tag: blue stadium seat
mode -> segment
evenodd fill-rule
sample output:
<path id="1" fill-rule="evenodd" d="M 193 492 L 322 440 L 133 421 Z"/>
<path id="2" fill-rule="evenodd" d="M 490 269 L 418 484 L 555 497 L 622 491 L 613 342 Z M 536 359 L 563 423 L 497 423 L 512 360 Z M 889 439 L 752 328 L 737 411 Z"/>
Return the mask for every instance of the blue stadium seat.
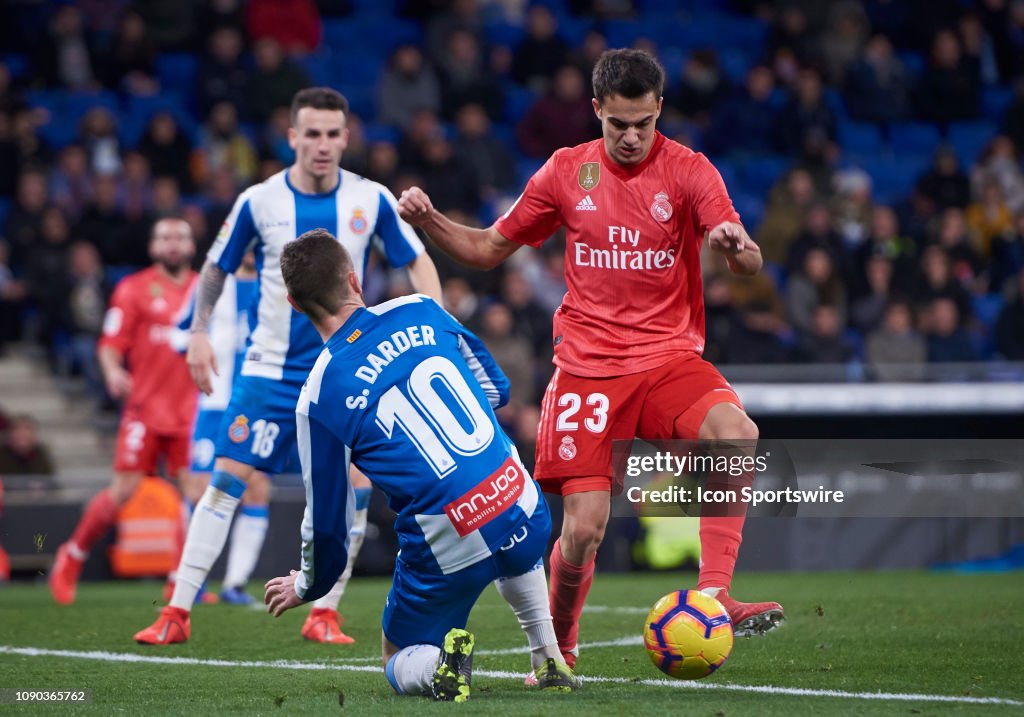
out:
<path id="1" fill-rule="evenodd" d="M 557 33 L 570 47 L 580 47 L 586 35 L 594 26 L 594 22 L 587 18 L 578 18 L 568 14 L 563 14 L 559 13 L 557 17 L 558 28 Z"/>
<path id="2" fill-rule="evenodd" d="M 342 84 L 347 85 L 359 83 L 368 85 L 371 90 L 371 94 L 375 93 L 377 83 L 380 77 L 385 60 L 378 56 L 362 51 L 353 50 L 330 63 L 328 69 L 331 80 L 330 84 Z"/>
<path id="3" fill-rule="evenodd" d="M 493 137 L 501 142 L 509 149 L 516 147 L 515 127 L 509 123 L 503 122 L 495 122 L 491 124 L 490 133 Z"/>
<path id="4" fill-rule="evenodd" d="M 903 64 L 909 78 L 913 81 L 920 76 L 924 71 L 927 65 L 926 59 L 921 52 L 909 51 L 897 51 L 897 57 Z"/>
<path id="5" fill-rule="evenodd" d="M 994 122 L 999 123 L 1014 100 L 1014 92 L 1010 87 L 996 86 L 992 86 L 983 88 L 982 95 L 982 111 L 985 118 Z"/>
<path id="6" fill-rule="evenodd" d="M 516 162 L 516 172 L 520 187 L 525 187 L 528 181 L 543 165 L 545 160 L 541 159 L 520 157 Z"/>
<path id="7" fill-rule="evenodd" d="M 336 81 L 330 85 L 346 96 L 351 109 L 359 117 L 368 119 L 376 116 L 374 111 L 375 93 L 374 86 L 364 83 L 356 83 L 352 84 Z"/>
<path id="8" fill-rule="evenodd" d="M 156 60 L 157 75 L 163 91 L 169 90 L 184 96 L 191 96 L 194 90 L 195 80 L 198 68 L 198 56 L 193 53 L 161 53 Z"/>
<path id="9" fill-rule="evenodd" d="M 999 293 L 990 293 L 992 294 L 974 295 L 972 298 L 972 305 L 974 314 L 987 329 L 991 329 L 995 324 L 998 317 L 1004 305 L 1004 297 Z"/>
<path id="10" fill-rule="evenodd" d="M 4 227 L 11 205 L 12 201 L 10 198 L 0 197 L 0 227 Z"/>
<path id="11" fill-rule="evenodd" d="M 319 86 L 325 86 L 330 84 L 330 80 L 332 67 L 332 60 L 328 51 L 307 54 L 302 57 L 299 63 L 302 68 L 306 73 L 313 84 Z"/>
<path id="12" fill-rule="evenodd" d="M 894 123 L 890 128 L 890 145 L 893 153 L 899 156 L 906 153 L 923 154 L 933 154 L 941 141 L 940 133 L 936 126 L 932 124 L 916 122 Z"/>
<path id="13" fill-rule="evenodd" d="M 763 217 L 765 209 L 765 204 L 762 197 L 752 194 L 744 192 L 736 192 L 731 195 L 733 202 L 735 208 L 740 215 L 742 223 L 747 229 L 749 233 L 753 234 L 757 229 Z"/>
<path id="14" fill-rule="evenodd" d="M 743 84 L 747 74 L 757 61 L 757 57 L 745 48 L 731 45 L 719 49 L 719 60 L 721 68 L 728 80 L 735 84 Z"/>
<path id="15" fill-rule="evenodd" d="M 119 136 L 126 147 L 135 147 L 141 139 L 152 116 L 159 112 L 166 111 L 171 113 L 181 129 L 194 144 L 198 139 L 199 127 L 193 115 L 187 110 L 185 101 L 178 95 L 172 92 L 163 92 L 154 96 L 129 96 L 126 110 L 120 117 Z"/>
<path id="16" fill-rule="evenodd" d="M 514 84 L 509 84 L 505 89 L 504 119 L 508 122 L 514 125 L 522 118 L 538 98 L 537 93 Z"/>
<path id="17" fill-rule="evenodd" d="M 12 79 L 19 80 L 27 73 L 29 66 L 28 58 L 24 55 L 11 53 L 0 56 L 0 62 L 6 65 L 10 74 Z"/>
<path id="18" fill-rule="evenodd" d="M 372 143 L 385 142 L 397 145 L 400 139 L 400 131 L 395 127 L 389 125 L 378 123 L 366 123 L 364 126 L 364 134 L 368 143 Z"/>
<path id="19" fill-rule="evenodd" d="M 998 135 L 998 129 L 995 123 L 987 121 L 979 121 L 975 122 L 958 122 L 950 125 L 948 138 L 963 165 L 970 166 L 977 160 L 978 156 L 991 139 Z"/>
<path id="20" fill-rule="evenodd" d="M 786 172 L 791 163 L 791 159 L 783 156 L 770 156 L 754 157 L 746 159 L 739 163 L 742 175 L 742 186 L 744 191 L 760 197 L 766 197 L 774 183 Z"/>
<path id="21" fill-rule="evenodd" d="M 713 161 L 714 166 L 719 172 L 727 189 L 731 192 L 739 190 L 743 186 L 740 172 L 736 165 L 736 162 L 727 158 L 715 158 Z"/>
<path id="22" fill-rule="evenodd" d="M 485 26 L 484 32 L 488 44 L 496 46 L 503 46 L 511 48 L 515 48 L 525 36 L 525 32 L 522 26 L 518 24 L 501 21 L 489 23 Z"/>
<path id="23" fill-rule="evenodd" d="M 877 203 L 890 204 L 900 201 L 910 193 L 919 177 L 927 169 L 927 155 L 894 157 L 887 156 L 863 157 L 856 164 L 870 175 L 872 182 L 872 195 Z"/>
<path id="24" fill-rule="evenodd" d="M 855 154 L 876 154 L 884 149 L 880 130 L 875 124 L 847 121 L 840 122 L 838 130 L 840 144 L 844 152 Z"/>

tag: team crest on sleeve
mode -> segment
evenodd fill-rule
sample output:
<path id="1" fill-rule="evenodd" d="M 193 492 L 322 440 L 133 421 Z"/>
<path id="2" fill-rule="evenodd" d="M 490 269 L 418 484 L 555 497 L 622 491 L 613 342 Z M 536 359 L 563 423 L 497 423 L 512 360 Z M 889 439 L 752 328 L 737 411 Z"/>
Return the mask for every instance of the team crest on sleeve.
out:
<path id="1" fill-rule="evenodd" d="M 250 433 L 249 422 L 247 417 L 243 415 L 238 415 L 228 429 L 228 436 L 231 441 L 235 443 L 242 443 L 249 437 Z"/>
<path id="2" fill-rule="evenodd" d="M 599 184 L 600 178 L 600 162 L 585 162 L 580 167 L 578 173 L 578 183 L 581 188 L 586 191 L 592 190 Z"/>
<path id="3" fill-rule="evenodd" d="M 561 440 L 561 444 L 558 449 L 559 456 L 566 461 L 571 461 L 577 456 L 577 450 L 572 436 L 564 436 Z"/>
<path id="4" fill-rule="evenodd" d="M 655 195 L 654 200 L 650 208 L 651 215 L 656 220 L 663 223 L 669 221 L 673 213 L 673 209 L 667 194 L 663 192 L 660 192 Z"/>
<path id="5" fill-rule="evenodd" d="M 368 228 L 368 222 L 361 208 L 355 208 L 349 223 L 349 227 L 354 233 L 359 234 L 364 233 Z"/>

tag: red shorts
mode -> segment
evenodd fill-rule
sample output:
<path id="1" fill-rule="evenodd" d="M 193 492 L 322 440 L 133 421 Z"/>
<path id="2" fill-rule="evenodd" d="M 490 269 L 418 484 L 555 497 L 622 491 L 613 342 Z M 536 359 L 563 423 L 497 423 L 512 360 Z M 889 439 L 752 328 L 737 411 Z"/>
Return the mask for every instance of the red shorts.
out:
<path id="1" fill-rule="evenodd" d="M 719 403 L 731 403 L 743 409 L 739 397 L 713 365 L 694 353 L 687 353 L 661 366 L 634 374 L 603 378 L 578 377 L 556 368 L 545 394 L 538 431 L 535 476 L 544 491 L 563 495 L 592 490 L 611 491 L 613 473 L 612 460 L 612 441 L 634 439 L 695 439 L 709 409 Z M 673 432 L 677 421 L 682 424 L 682 436 Z"/>
<path id="2" fill-rule="evenodd" d="M 158 459 L 163 456 L 168 477 L 175 478 L 190 465 L 190 435 L 172 435 L 155 433 L 128 411 L 122 415 L 117 437 L 113 470 L 120 472 L 139 472 L 145 475 L 157 475 Z"/>

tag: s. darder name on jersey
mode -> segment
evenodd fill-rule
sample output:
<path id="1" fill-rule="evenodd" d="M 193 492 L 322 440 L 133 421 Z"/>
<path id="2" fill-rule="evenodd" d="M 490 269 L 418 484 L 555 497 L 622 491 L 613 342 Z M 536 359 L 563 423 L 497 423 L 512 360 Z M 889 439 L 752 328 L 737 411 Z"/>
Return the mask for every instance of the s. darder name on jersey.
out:
<path id="1" fill-rule="evenodd" d="M 436 345 L 433 327 L 428 325 L 408 327 L 392 333 L 389 340 L 380 341 L 376 346 L 376 351 L 367 354 L 364 365 L 359 366 L 353 375 L 372 385 L 384 369 L 395 359 L 403 353 L 414 347 L 426 345 Z"/>
<path id="2" fill-rule="evenodd" d="M 659 250 L 650 249 L 642 250 L 638 248 L 640 241 L 640 231 L 618 226 L 608 226 L 609 248 L 596 248 L 581 242 L 576 243 L 574 247 L 574 257 L 576 266 L 618 270 L 646 270 L 671 268 L 675 262 L 675 249 Z"/>

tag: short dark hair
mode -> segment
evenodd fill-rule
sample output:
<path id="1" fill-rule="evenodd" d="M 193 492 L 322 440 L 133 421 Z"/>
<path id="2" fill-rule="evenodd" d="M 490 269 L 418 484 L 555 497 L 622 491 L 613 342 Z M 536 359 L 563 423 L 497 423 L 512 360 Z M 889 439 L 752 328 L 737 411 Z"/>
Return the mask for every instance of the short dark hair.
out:
<path id="1" fill-rule="evenodd" d="M 646 51 L 630 49 L 615 49 L 603 52 L 595 65 L 592 76 L 592 83 L 595 97 L 600 103 L 616 94 L 628 99 L 640 98 L 652 91 L 657 99 L 663 95 L 665 80 L 665 71 L 659 62 Z"/>
<path id="2" fill-rule="evenodd" d="M 352 261 L 347 251 L 331 233 L 324 229 L 315 229 L 306 232 L 285 246 L 282 252 L 280 262 L 282 274 L 288 293 L 301 310 L 314 319 L 319 320 L 338 311 L 349 295 L 347 277 L 352 268 Z"/>
<path id="3" fill-rule="evenodd" d="M 349 110 L 349 103 L 343 94 L 329 87 L 311 87 L 300 90 L 294 96 L 290 108 L 290 123 L 294 127 L 297 121 L 297 117 L 300 110 L 305 107 L 327 110 L 341 110 L 347 117 Z"/>

